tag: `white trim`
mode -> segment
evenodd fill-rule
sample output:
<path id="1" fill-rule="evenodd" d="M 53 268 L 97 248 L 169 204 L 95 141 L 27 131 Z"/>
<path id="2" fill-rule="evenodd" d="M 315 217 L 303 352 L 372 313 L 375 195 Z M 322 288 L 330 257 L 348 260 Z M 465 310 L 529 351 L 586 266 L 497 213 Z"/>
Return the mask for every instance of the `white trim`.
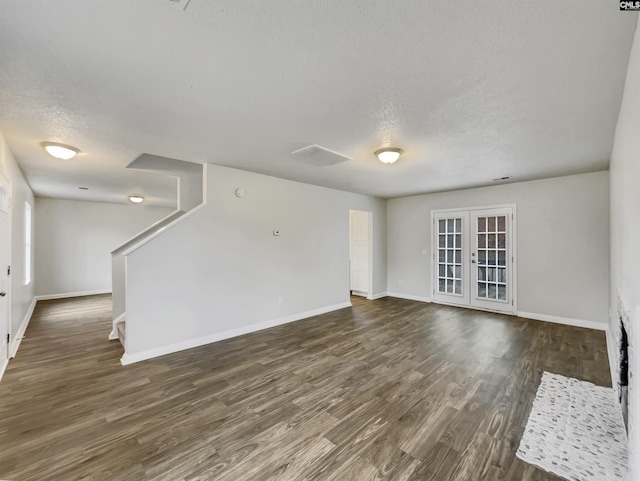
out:
<path id="1" fill-rule="evenodd" d="M 5 359 L 1 366 L 0 367 L 0 380 L 1 380 L 8 365 L 9 359 Z"/>
<path id="2" fill-rule="evenodd" d="M 570 318 L 543 314 L 519 311 L 518 310 L 517 315 L 519 317 L 566 325 L 591 329 L 606 331 L 607 329 L 608 323 L 604 323 L 593 321 Z"/>
<path id="3" fill-rule="evenodd" d="M 132 354 L 125 353 L 121 359 L 122 366 L 145 360 L 189 349 L 227 339 L 285 324 L 341 309 L 347 308 L 353 306 L 349 301 L 337 304 L 299 313 L 281 318 L 250 325 L 202 337 L 187 340 L 177 343 L 156 348 Z"/>
<path id="4" fill-rule="evenodd" d="M 351 293 L 351 295 L 353 295 L 361 297 L 369 298 L 369 297 L 368 293 L 363 292 L 355 290 L 352 290 Z"/>
<path id="5" fill-rule="evenodd" d="M 112 322 L 112 329 L 108 337 L 109 340 L 114 340 L 119 339 L 117 324 L 124 321 L 125 320 L 126 312 L 125 312 L 115 318 Z"/>
<path id="6" fill-rule="evenodd" d="M 17 332 L 14 339 L 12 339 L 12 346 L 10 346 L 10 358 L 14 358 L 17 354 L 17 352 L 25 333 L 35 308 L 37 301 L 38 300 L 34 297 L 25 315 Z"/>
<path id="7" fill-rule="evenodd" d="M 387 292 L 383 292 L 381 293 L 375 294 L 367 297 L 368 300 L 374 300 L 389 296 Z"/>
<path id="8" fill-rule="evenodd" d="M 614 389 L 618 389 L 614 383 L 617 375 L 616 357 L 616 340 L 611 330 L 611 325 L 609 322 L 606 331 L 606 337 L 607 351 L 610 369 L 611 379 L 612 385 Z"/>
<path id="9" fill-rule="evenodd" d="M 507 203 L 505 204 L 498 204 L 478 206 L 466 207 L 462 207 L 442 209 L 437 209 L 431 211 L 433 212 L 440 212 L 444 213 L 449 212 L 464 211 L 483 210 L 499 208 L 515 208 L 517 203 Z"/>
<path id="10" fill-rule="evenodd" d="M 385 294 L 389 297 L 401 298 L 404 299 L 417 301 L 429 303 L 433 302 L 432 298 L 420 296 L 416 296 L 407 294 L 388 292 Z"/>
<path id="11" fill-rule="evenodd" d="M 87 296 L 105 294 L 111 294 L 113 290 L 109 289 L 104 289 L 102 290 L 88 291 L 65 293 L 45 295 L 39 295 L 35 296 L 35 300 L 43 300 L 62 299 L 66 298 Z"/>

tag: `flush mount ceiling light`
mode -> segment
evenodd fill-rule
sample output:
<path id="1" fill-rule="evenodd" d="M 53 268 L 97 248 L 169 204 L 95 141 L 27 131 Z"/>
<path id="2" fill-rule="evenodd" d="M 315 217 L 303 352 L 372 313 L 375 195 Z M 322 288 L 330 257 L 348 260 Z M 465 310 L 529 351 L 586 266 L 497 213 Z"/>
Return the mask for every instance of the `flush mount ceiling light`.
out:
<path id="1" fill-rule="evenodd" d="M 403 150 L 399 148 L 385 147 L 387 148 L 382 148 L 374 152 L 380 161 L 387 164 L 391 164 L 397 161 L 403 152 Z"/>
<path id="2" fill-rule="evenodd" d="M 144 197 L 139 195 L 130 195 L 129 198 L 130 202 L 138 204 L 141 203 L 144 201 Z"/>
<path id="3" fill-rule="evenodd" d="M 41 144 L 50 155 L 55 158 L 63 160 L 68 160 L 73 158 L 79 153 L 79 149 L 74 147 L 59 143 L 53 142 L 42 142 Z"/>

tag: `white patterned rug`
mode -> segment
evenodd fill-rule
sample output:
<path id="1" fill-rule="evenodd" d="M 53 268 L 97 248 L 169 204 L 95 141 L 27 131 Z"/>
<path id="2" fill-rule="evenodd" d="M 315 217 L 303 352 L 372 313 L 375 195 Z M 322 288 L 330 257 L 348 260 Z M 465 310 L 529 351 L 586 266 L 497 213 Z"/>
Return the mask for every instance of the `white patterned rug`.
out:
<path id="1" fill-rule="evenodd" d="M 570 481 L 599 481 L 624 480 L 627 469 L 628 455 L 627 438 L 620 408 L 614 389 L 597 386 L 591 383 L 550 373 L 544 371 L 517 454 L 520 459 Z"/>

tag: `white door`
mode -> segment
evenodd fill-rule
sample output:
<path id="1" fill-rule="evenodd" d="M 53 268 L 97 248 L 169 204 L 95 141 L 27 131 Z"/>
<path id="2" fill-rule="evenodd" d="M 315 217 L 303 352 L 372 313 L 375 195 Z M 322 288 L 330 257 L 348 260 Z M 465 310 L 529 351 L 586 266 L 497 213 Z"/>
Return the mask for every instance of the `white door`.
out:
<path id="1" fill-rule="evenodd" d="M 434 277 L 433 297 L 435 302 L 464 306 L 494 311 L 515 313 L 514 290 L 513 207 L 498 207 L 486 209 L 451 211 L 437 211 L 433 213 Z"/>
<path id="2" fill-rule="evenodd" d="M 471 306 L 496 311 L 513 312 L 514 308 L 512 285 L 513 272 L 512 223 L 513 212 L 511 208 L 484 209 L 471 212 L 471 219 L 472 246 L 471 257 L 472 273 L 471 277 L 472 287 Z"/>
<path id="3" fill-rule="evenodd" d="M 468 212 L 464 211 L 450 212 L 434 213 L 434 244 L 436 248 L 434 257 L 436 265 L 435 275 L 434 301 L 439 302 L 468 306 L 470 297 L 469 266 L 469 255 Z"/>
<path id="4" fill-rule="evenodd" d="M 366 296 L 371 295 L 370 288 L 370 252 L 371 248 L 370 237 L 370 212 L 362 211 L 350 210 L 349 214 L 350 222 L 350 289 L 354 294 Z"/>
<path id="5" fill-rule="evenodd" d="M 9 317 L 10 297 L 9 293 L 10 285 L 9 278 L 10 250 L 10 220 L 9 216 L 10 200 L 10 184 L 1 171 L 0 174 L 0 366 L 9 358 L 9 352 L 8 335 L 10 331 Z"/>

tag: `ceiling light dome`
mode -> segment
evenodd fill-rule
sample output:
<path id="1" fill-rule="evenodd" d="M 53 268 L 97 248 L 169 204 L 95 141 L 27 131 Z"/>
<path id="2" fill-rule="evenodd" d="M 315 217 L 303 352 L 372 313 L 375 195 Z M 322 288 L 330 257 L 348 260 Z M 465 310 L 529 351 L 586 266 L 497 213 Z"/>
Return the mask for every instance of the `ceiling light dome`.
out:
<path id="1" fill-rule="evenodd" d="M 41 144 L 50 155 L 55 158 L 62 160 L 69 160 L 76 156 L 79 152 L 79 149 L 71 146 L 55 142 L 43 142 Z"/>
<path id="2" fill-rule="evenodd" d="M 130 202 L 138 204 L 141 203 L 144 201 L 144 197 L 140 195 L 130 195 L 129 198 Z"/>
<path id="3" fill-rule="evenodd" d="M 397 161 L 403 152 L 403 150 L 399 148 L 386 147 L 378 150 L 374 153 L 382 163 L 391 164 Z"/>

